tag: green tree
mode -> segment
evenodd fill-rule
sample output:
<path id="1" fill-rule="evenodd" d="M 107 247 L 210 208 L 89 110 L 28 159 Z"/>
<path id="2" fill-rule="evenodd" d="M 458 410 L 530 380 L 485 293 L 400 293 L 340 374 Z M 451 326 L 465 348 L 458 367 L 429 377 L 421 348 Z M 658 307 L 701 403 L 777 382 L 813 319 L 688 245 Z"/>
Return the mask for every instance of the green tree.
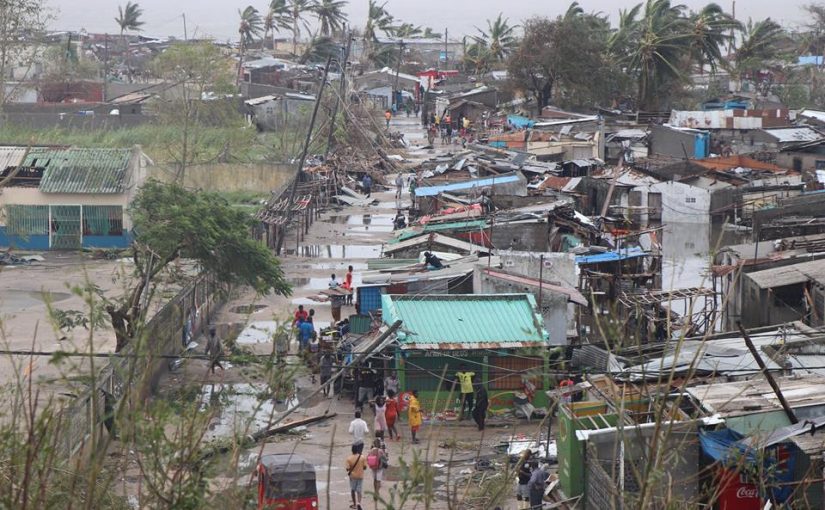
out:
<path id="1" fill-rule="evenodd" d="M 324 62 L 330 57 L 334 58 L 339 56 L 341 52 L 341 46 L 329 36 L 322 36 L 312 38 L 306 47 L 299 59 L 299 63 L 303 64 Z"/>
<path id="2" fill-rule="evenodd" d="M 319 0 L 314 6 L 313 11 L 318 20 L 320 25 L 319 29 L 322 36 L 333 36 L 340 32 L 347 20 L 347 16 L 344 12 L 344 8 L 347 4 L 346 0 Z"/>
<path id="3" fill-rule="evenodd" d="M 287 4 L 288 14 L 291 21 L 291 29 L 293 41 L 292 55 L 297 55 L 297 43 L 300 36 L 302 28 L 307 32 L 310 32 L 309 23 L 306 15 L 314 11 L 315 5 L 313 0 L 287 0 Z"/>
<path id="4" fill-rule="evenodd" d="M 159 99 L 162 103 L 158 115 L 162 125 L 175 127 L 176 136 L 167 140 L 166 149 L 168 161 L 174 163 L 176 182 L 183 182 L 187 168 L 192 165 L 215 160 L 225 147 L 205 146 L 201 139 L 206 130 L 211 126 L 241 125 L 241 116 L 230 102 L 218 99 L 209 101 L 203 99 L 208 96 L 220 96 L 234 91 L 231 63 L 216 45 L 208 41 L 195 44 L 178 43 L 172 45 L 151 63 L 155 76 L 168 82 L 177 84 L 181 94 L 170 95 L 167 100 Z"/>
<path id="5" fill-rule="evenodd" d="M 175 184 L 164 184 L 151 180 L 141 187 L 129 209 L 134 227 L 133 257 L 135 269 L 134 282 L 124 298 L 105 304 L 117 337 L 117 351 L 121 350 L 134 338 L 146 312 L 154 280 L 175 261 L 182 258 L 192 259 L 204 270 L 226 284 L 249 286 L 262 295 L 271 292 L 287 296 L 292 290 L 285 280 L 279 261 L 268 249 L 250 236 L 253 220 L 248 214 L 233 207 L 219 194 L 191 191 Z"/>
<path id="6" fill-rule="evenodd" d="M 394 29 L 394 36 L 407 39 L 421 36 L 423 33 L 422 27 L 414 25 L 410 23 L 402 23 Z"/>
<path id="7" fill-rule="evenodd" d="M 289 14 L 289 10 L 285 0 L 272 0 L 269 5 L 267 12 L 263 20 L 263 28 L 264 32 L 262 37 L 265 41 L 272 37 L 271 44 L 274 49 L 274 39 L 275 33 L 284 30 L 291 30 L 291 20 Z"/>
<path id="8" fill-rule="evenodd" d="M 691 61 L 697 65 L 700 73 L 704 73 L 705 66 L 709 65 L 714 74 L 719 65 L 725 62 L 722 53 L 724 47 L 732 41 L 735 31 L 739 31 L 742 27 L 740 23 L 727 13 L 716 3 L 709 3 L 698 12 L 690 14 L 690 53 Z"/>
<path id="9" fill-rule="evenodd" d="M 239 11 L 240 21 L 238 30 L 240 41 L 238 69 L 236 83 L 239 83 L 240 81 L 245 54 L 248 47 L 262 31 L 263 25 L 263 21 L 258 10 L 251 6 L 247 6 L 243 11 Z"/>
<path id="10" fill-rule="evenodd" d="M 809 20 L 804 26 L 806 30 L 802 34 L 802 43 L 800 50 L 805 54 L 821 56 L 825 54 L 825 4 L 817 3 L 813 3 L 804 6 L 803 8 Z"/>
<path id="11" fill-rule="evenodd" d="M 21 44 L 21 41 L 28 41 L 44 34 L 47 24 L 51 18 L 50 12 L 46 5 L 45 0 L 4 0 L 0 5 L 0 110 L 4 107 L 7 102 L 15 97 L 18 91 L 18 86 L 28 81 L 30 72 L 43 54 L 44 46 L 35 44 Z M 25 79 L 11 80 L 12 68 L 16 68 L 17 72 L 24 69 Z"/>
<path id="12" fill-rule="evenodd" d="M 474 75 L 478 76 L 490 71 L 495 59 L 489 48 L 483 40 L 476 40 L 468 46 L 463 58 L 465 70 L 472 71 Z"/>
<path id="13" fill-rule="evenodd" d="M 745 76 L 752 76 L 765 67 L 783 56 L 783 42 L 787 40 L 787 34 L 779 24 L 769 18 L 756 22 L 749 19 L 743 33 L 741 42 L 736 49 L 734 57 L 735 61 L 734 73 L 740 82 Z"/>
<path id="14" fill-rule="evenodd" d="M 421 37 L 425 39 L 440 39 L 443 35 L 439 32 L 435 32 L 431 27 L 425 27 L 423 33 Z"/>
<path id="15" fill-rule="evenodd" d="M 669 94 L 663 92 L 674 84 L 683 80 L 685 76 L 681 69 L 690 52 L 691 44 L 690 22 L 684 14 L 685 9 L 684 5 L 672 5 L 670 0 L 647 0 L 644 5 L 638 5 L 629 11 L 621 12 L 619 29 L 610 42 L 610 46 L 626 70 L 634 76 L 637 82 L 637 98 L 642 109 L 653 110 L 660 109 L 669 98 Z"/>
<path id="16" fill-rule="evenodd" d="M 509 25 L 509 21 L 501 12 L 495 20 L 487 20 L 487 30 L 477 29 L 480 35 L 475 37 L 475 41 L 487 47 L 492 57 L 495 61 L 502 62 L 513 49 L 517 42 L 515 30 L 518 27 Z"/>

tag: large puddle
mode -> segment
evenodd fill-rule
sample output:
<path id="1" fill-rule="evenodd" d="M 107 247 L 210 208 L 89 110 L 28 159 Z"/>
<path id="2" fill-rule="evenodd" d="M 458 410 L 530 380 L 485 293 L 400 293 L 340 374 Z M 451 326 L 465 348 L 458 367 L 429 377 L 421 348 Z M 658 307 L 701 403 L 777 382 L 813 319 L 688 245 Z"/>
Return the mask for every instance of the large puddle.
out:
<path id="1" fill-rule="evenodd" d="M 55 292 L 35 291 L 19 290 L 12 289 L 3 292 L 0 296 L 0 312 L 8 313 L 25 309 L 34 306 L 42 305 L 47 302 L 55 303 L 61 301 L 71 298 L 72 294 L 64 292 Z"/>
<path id="2" fill-rule="evenodd" d="M 255 321 L 250 323 L 244 328 L 236 339 L 236 343 L 240 345 L 250 345 L 271 342 L 273 334 L 277 331 L 279 324 L 277 321 Z"/>
<path id="3" fill-rule="evenodd" d="M 306 245 L 302 246 L 298 249 L 297 256 L 302 257 L 314 258 L 345 259 L 350 258 L 361 259 L 376 258 L 380 256 L 382 247 L 380 243 L 375 245 Z M 287 254 L 296 254 L 294 249 L 292 250 L 287 250 Z"/>
<path id="4" fill-rule="evenodd" d="M 211 384 L 203 386 L 201 394 L 201 409 L 205 410 L 218 405 L 222 406 L 222 413 L 211 422 L 207 435 L 207 439 L 215 439 L 250 434 L 267 427 L 276 419 L 279 413 L 285 412 L 299 403 L 293 394 L 290 399 L 280 403 L 275 401 L 274 395 L 270 395 L 266 385 L 256 385 L 244 383 L 235 384 Z"/>

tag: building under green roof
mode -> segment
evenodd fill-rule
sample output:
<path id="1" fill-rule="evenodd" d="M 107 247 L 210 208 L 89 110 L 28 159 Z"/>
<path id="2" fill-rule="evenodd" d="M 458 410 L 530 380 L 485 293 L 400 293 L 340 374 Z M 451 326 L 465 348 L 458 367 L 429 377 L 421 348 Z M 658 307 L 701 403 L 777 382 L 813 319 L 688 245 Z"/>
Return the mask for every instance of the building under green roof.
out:
<path id="1" fill-rule="evenodd" d="M 130 176 L 130 163 L 134 152 L 130 149 L 79 148 L 31 148 L 22 165 L 24 167 L 45 169 L 39 186 L 40 192 L 47 193 L 122 194 L 126 187 L 126 182 Z"/>
<path id="2" fill-rule="evenodd" d="M 402 320 L 402 326 L 396 337 L 402 349 L 439 350 L 486 348 L 498 349 L 543 346 L 547 344 L 548 336 L 532 295 L 526 294 L 472 294 L 468 295 L 382 295 L 382 316 L 385 323 L 391 324 L 398 320 Z"/>

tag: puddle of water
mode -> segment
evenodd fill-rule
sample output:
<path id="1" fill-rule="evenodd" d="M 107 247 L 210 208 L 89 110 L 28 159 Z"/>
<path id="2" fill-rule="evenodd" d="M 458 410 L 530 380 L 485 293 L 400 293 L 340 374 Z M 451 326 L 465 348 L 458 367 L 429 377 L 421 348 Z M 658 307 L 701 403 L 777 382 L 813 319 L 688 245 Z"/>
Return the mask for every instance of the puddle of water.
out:
<path id="1" fill-rule="evenodd" d="M 309 278 L 301 277 L 289 277 L 288 279 L 287 277 L 287 282 L 294 287 L 300 287 L 308 284 L 310 279 Z"/>
<path id="2" fill-rule="evenodd" d="M 300 247 L 297 255 L 303 257 L 336 259 L 357 258 L 367 259 L 370 258 L 379 258 L 381 251 L 381 245 L 306 245 Z"/>
<path id="3" fill-rule="evenodd" d="M 279 404 L 264 394 L 267 390 L 266 385 L 256 385 L 245 383 L 236 384 L 216 384 L 204 385 L 201 394 L 201 409 L 206 410 L 211 406 L 222 402 L 224 406 L 220 415 L 212 422 L 206 435 L 208 439 L 228 437 L 243 433 L 251 433 L 263 428 L 273 421 L 278 415 L 297 405 L 298 401 L 293 398 L 284 403 Z"/>
<path id="4" fill-rule="evenodd" d="M 0 298 L 0 311 L 7 312 L 16 311 L 43 304 L 48 300 L 54 303 L 71 298 L 72 294 L 64 292 L 46 292 L 21 290 L 11 289 L 3 292 Z"/>
<path id="5" fill-rule="evenodd" d="M 250 345 L 254 344 L 267 343 L 271 342 L 272 335 L 274 334 L 278 327 L 279 323 L 275 321 L 255 321 L 248 324 L 240 333 L 236 340 L 236 344 L 241 344 Z"/>
<path id="6" fill-rule="evenodd" d="M 364 225 L 362 226 L 355 226 L 349 227 L 347 231 L 347 235 L 354 235 L 354 233 L 363 232 L 392 232 L 393 230 L 392 225 Z"/>
<path id="7" fill-rule="evenodd" d="M 331 270 L 336 271 L 337 275 L 339 271 L 342 274 L 346 272 L 347 266 L 352 265 L 355 271 L 364 270 L 368 270 L 368 265 L 365 263 L 344 263 L 321 263 L 313 264 L 310 266 L 312 269 Z"/>

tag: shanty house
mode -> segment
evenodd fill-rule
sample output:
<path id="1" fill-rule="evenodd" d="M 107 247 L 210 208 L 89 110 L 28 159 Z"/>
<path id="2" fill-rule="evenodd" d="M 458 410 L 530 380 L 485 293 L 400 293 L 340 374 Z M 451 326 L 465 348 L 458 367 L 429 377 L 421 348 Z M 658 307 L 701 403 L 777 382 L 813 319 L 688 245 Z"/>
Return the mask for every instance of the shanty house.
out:
<path id="1" fill-rule="evenodd" d="M 0 246 L 34 250 L 127 247 L 131 239 L 131 224 L 125 209 L 145 177 L 147 165 L 152 162 L 137 146 L 132 149 L 35 148 L 9 147 L 0 149 L 2 169 L 0 180 L 11 177 L 0 195 Z"/>
<path id="2" fill-rule="evenodd" d="M 511 406 L 514 392 L 522 392 L 529 381 L 538 390 L 547 388 L 548 381 L 546 377 L 548 360 L 548 336 L 533 296 L 525 294 L 470 294 L 466 295 L 382 295 L 382 319 L 386 325 L 401 320 L 401 326 L 395 334 L 396 344 L 394 362 L 403 388 L 407 390 L 417 389 L 425 410 L 443 409 L 449 398 L 455 374 L 463 364 L 477 374 L 478 382 L 485 385 L 489 393 L 492 407 Z M 545 401 L 543 393 L 536 392 L 537 406 Z M 440 402 L 434 402 L 437 394 Z M 442 372 L 447 375 L 442 381 Z"/>
<path id="3" fill-rule="evenodd" d="M 747 305 L 741 308 L 741 322 L 744 327 L 752 328 L 802 320 L 809 325 L 818 326 L 825 324 L 825 260 L 820 259 L 748 273 L 741 275 L 741 291 Z"/>

